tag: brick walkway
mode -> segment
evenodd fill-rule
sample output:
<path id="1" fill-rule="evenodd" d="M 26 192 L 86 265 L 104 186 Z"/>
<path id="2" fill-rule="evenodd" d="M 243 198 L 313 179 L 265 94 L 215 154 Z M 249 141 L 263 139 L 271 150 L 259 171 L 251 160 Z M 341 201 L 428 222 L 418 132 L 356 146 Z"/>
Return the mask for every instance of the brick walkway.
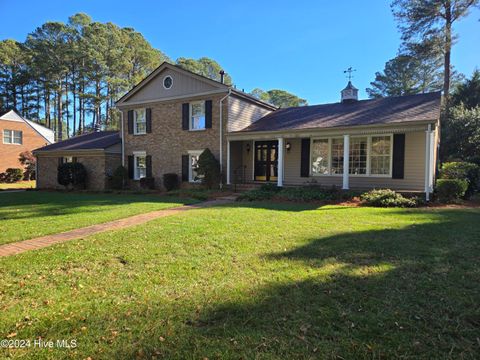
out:
<path id="1" fill-rule="evenodd" d="M 31 250 L 34 250 L 50 246 L 55 244 L 86 237 L 90 235 L 111 230 L 121 229 L 145 223 L 158 218 L 170 216 L 190 210 L 202 208 L 229 203 L 235 200 L 234 196 L 227 196 L 193 205 L 186 205 L 169 209 L 154 211 L 104 223 L 81 228 L 61 233 L 35 238 L 14 243 L 6 244 L 0 246 L 0 257 L 10 256 Z"/>

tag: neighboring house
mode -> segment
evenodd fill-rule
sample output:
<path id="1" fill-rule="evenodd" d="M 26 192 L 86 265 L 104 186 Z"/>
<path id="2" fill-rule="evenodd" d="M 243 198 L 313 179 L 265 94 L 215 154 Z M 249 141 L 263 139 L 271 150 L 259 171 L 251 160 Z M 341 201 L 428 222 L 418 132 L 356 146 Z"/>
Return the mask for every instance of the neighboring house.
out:
<path id="1" fill-rule="evenodd" d="M 59 165 L 65 162 L 77 162 L 81 163 L 85 166 L 87 173 L 87 189 L 94 190 L 104 190 L 107 186 L 108 177 L 112 175 L 114 170 L 121 165 L 121 140 L 118 131 L 104 131 L 90 133 L 73 137 L 63 141 L 37 149 L 33 152 L 37 159 L 37 188 L 50 189 L 63 189 L 64 187 L 57 183 L 57 170 Z"/>
<path id="2" fill-rule="evenodd" d="M 0 145 L 0 172 L 4 172 L 8 168 L 24 168 L 19 161 L 19 154 L 25 151 L 31 151 L 38 147 L 54 143 L 54 135 L 53 131 L 39 124 L 24 118 L 13 109 L 0 116 L 0 130 L 2 138 Z"/>
<path id="3" fill-rule="evenodd" d="M 157 187 L 161 187 L 163 174 L 178 173 L 184 183 L 195 183 L 197 179 L 195 170 L 198 157 L 205 148 L 209 148 L 221 163 L 225 184 L 274 182 L 280 186 L 299 185 L 316 183 L 325 186 L 337 186 L 346 189 L 390 188 L 403 191 L 432 192 L 435 173 L 441 94 L 436 93 L 358 101 L 357 90 L 350 82 L 342 92 L 340 103 L 279 109 L 227 85 L 190 72 L 165 62 L 116 102 L 123 115 L 121 128 L 123 164 L 127 167 L 133 186 L 143 177 L 154 177 Z"/>

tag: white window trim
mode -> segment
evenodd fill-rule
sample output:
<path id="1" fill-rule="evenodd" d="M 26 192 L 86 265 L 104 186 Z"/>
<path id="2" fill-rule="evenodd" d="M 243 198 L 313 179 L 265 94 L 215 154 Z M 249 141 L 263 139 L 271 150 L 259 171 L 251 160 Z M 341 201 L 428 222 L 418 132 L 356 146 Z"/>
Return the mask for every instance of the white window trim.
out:
<path id="1" fill-rule="evenodd" d="M 2 136 L 2 140 L 3 144 L 10 145 L 15 145 L 20 146 L 18 145 L 23 145 L 23 131 L 21 130 L 15 130 L 3 129 Z M 15 132 L 19 132 L 20 134 L 20 136 L 21 142 L 19 143 L 14 142 L 15 137 L 14 134 Z M 10 137 L 11 141 L 9 142 L 5 142 L 5 131 L 10 132 Z"/>
<path id="2" fill-rule="evenodd" d="M 144 135 L 147 133 L 146 130 L 146 108 L 138 108 L 133 110 L 133 125 L 134 129 L 133 134 L 136 135 Z M 145 132 L 137 132 L 137 125 L 136 127 L 137 119 L 137 115 L 136 111 L 138 111 L 139 110 L 144 110 L 145 116 Z"/>
<path id="3" fill-rule="evenodd" d="M 205 101 L 195 101 L 189 103 L 189 131 L 195 132 L 198 131 L 206 131 L 206 122 L 205 105 Z M 204 128 L 194 129 L 192 127 L 192 115 L 193 113 L 192 108 L 194 104 L 202 104 L 203 102 L 204 112 L 205 122 L 204 126 L 205 126 Z"/>
<path id="4" fill-rule="evenodd" d="M 137 166 L 137 157 L 145 157 L 147 156 L 145 151 L 135 151 L 133 152 L 134 160 L 134 180 L 139 180 L 141 179 L 139 176 Z"/>
<path id="5" fill-rule="evenodd" d="M 204 150 L 189 150 L 188 153 L 188 162 L 189 166 L 188 173 L 188 178 L 190 183 L 198 183 L 201 181 L 193 179 L 193 175 L 191 163 L 191 157 L 194 156 L 200 156 L 200 154 L 202 154 Z"/>
<path id="6" fill-rule="evenodd" d="M 172 89 L 173 85 L 173 79 L 171 75 L 167 75 L 163 78 L 162 83 L 162 84 L 165 90 L 169 90 Z M 166 87 L 165 84 L 165 80 L 168 78 L 172 79 L 171 80 L 171 85 L 170 87 Z"/>
<path id="7" fill-rule="evenodd" d="M 391 178 L 393 170 L 393 134 L 374 134 L 370 135 L 359 135 L 349 137 L 352 138 L 367 138 L 367 174 L 349 174 L 350 177 L 361 177 L 384 178 Z M 309 170 L 309 176 L 314 177 L 343 177 L 343 174 L 331 174 L 331 168 L 332 158 L 331 154 L 332 146 L 332 139 L 339 138 L 343 139 L 343 136 L 333 136 L 329 137 L 326 136 L 322 137 L 314 137 L 310 138 L 310 147 Z M 371 145 L 372 137 L 390 137 L 390 163 L 389 174 L 371 174 L 371 153 Z M 328 164 L 329 174 L 316 174 L 312 173 L 312 165 L 313 149 L 312 142 L 315 140 L 326 140 L 327 139 L 329 144 L 328 148 L 329 153 L 328 158 Z"/>

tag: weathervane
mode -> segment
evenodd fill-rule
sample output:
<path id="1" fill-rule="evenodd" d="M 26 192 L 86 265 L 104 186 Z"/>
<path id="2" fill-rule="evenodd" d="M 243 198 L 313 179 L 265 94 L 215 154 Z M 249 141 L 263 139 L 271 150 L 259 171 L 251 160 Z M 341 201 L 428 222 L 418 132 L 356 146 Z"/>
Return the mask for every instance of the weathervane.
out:
<path id="1" fill-rule="evenodd" d="M 347 77 L 350 82 L 353 77 L 352 73 L 356 71 L 356 69 L 354 69 L 351 67 L 347 68 L 349 69 L 343 71 L 345 74 L 348 73 Z"/>

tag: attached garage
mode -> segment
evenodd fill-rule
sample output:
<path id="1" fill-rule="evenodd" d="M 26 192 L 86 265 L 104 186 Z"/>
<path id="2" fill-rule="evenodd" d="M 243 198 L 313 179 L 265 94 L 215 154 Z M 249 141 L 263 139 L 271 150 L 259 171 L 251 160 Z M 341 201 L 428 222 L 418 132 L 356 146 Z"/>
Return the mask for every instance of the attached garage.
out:
<path id="1" fill-rule="evenodd" d="M 83 164 L 87 171 L 87 180 L 86 189 L 100 191 L 108 188 L 108 177 L 112 175 L 114 170 L 121 165 L 121 139 L 118 132 L 114 131 L 102 131 L 76 136 L 60 142 L 37 149 L 33 152 L 37 159 L 37 188 L 42 189 L 64 189 L 64 187 L 57 182 L 57 172 L 58 166 L 64 162 L 78 162 Z"/>

